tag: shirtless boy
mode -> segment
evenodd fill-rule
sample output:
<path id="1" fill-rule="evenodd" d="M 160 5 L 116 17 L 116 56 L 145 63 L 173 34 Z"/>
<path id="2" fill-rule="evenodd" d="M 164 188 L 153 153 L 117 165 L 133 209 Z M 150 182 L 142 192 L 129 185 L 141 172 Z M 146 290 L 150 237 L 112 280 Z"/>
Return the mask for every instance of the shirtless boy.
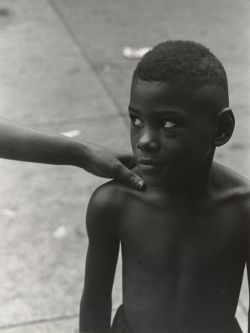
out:
<path id="1" fill-rule="evenodd" d="M 170 41 L 158 45 L 144 56 L 137 66 L 133 76 L 129 108 L 131 123 L 131 141 L 138 172 L 146 182 L 147 186 L 144 192 L 136 192 L 117 181 L 112 181 L 98 188 L 90 200 L 87 215 L 87 229 L 89 238 L 85 282 L 80 311 L 80 332 L 109 332 L 111 315 L 111 295 L 119 248 L 121 243 L 123 266 L 123 304 L 118 310 L 112 325 L 112 332 L 157 333 L 225 333 L 240 332 L 235 316 L 245 263 L 248 259 L 250 194 L 248 182 L 233 171 L 213 161 L 215 149 L 225 144 L 231 137 L 234 127 L 234 117 L 229 105 L 226 73 L 220 62 L 209 50 L 197 43 L 186 41 Z"/>

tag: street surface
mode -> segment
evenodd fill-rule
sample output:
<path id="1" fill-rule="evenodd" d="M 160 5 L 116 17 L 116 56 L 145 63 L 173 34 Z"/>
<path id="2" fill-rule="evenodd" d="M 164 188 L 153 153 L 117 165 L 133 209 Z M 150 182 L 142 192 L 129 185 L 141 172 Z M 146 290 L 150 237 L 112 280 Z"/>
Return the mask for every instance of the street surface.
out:
<path id="1" fill-rule="evenodd" d="M 249 50 L 250 30 L 249 20 L 250 4 L 248 0 L 153 0 L 115 0 L 0 0 L 0 116 L 38 128 L 61 133 L 75 131 L 80 131 L 79 139 L 121 149 L 130 149 L 129 136 L 129 124 L 127 113 L 131 76 L 137 61 L 124 58 L 122 52 L 124 47 L 150 47 L 168 39 L 189 39 L 203 43 L 221 60 L 228 74 L 231 106 L 236 115 L 236 129 L 232 140 L 224 147 L 217 150 L 216 159 L 250 179 L 250 94 L 250 54 Z M 79 304 L 82 290 L 87 242 L 85 227 L 85 214 L 89 198 L 94 189 L 105 181 L 74 167 L 51 166 L 0 160 L 0 238 L 0 332 L 32 333 L 41 332 L 77 332 Z M 248 288 L 244 279 L 237 315 L 243 330 L 247 333 Z M 113 313 L 121 302 L 121 265 L 119 261 L 114 291 Z"/>

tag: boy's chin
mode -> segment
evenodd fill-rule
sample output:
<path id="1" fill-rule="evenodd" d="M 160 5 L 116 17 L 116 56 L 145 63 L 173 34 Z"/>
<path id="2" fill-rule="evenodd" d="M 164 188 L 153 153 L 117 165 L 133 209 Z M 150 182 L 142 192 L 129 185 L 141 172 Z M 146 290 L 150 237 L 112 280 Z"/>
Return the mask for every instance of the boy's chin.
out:
<path id="1" fill-rule="evenodd" d="M 141 175 L 144 180 L 148 186 L 152 187 L 156 187 L 164 189 L 170 189 L 170 188 L 174 189 L 180 181 L 180 177 L 178 178 L 177 179 L 173 176 L 168 175 L 161 173 L 153 175 L 143 174 L 141 172 Z"/>
<path id="2" fill-rule="evenodd" d="M 164 181 L 161 177 L 154 176 L 142 175 L 143 178 L 146 183 L 146 185 L 153 187 L 166 187 L 166 181 Z"/>

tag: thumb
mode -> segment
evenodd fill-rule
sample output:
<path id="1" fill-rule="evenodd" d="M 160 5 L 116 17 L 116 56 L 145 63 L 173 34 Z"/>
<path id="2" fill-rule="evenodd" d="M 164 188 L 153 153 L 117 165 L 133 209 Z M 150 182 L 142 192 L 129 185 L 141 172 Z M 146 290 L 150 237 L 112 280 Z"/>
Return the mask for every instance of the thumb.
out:
<path id="1" fill-rule="evenodd" d="M 145 188 L 145 184 L 144 180 L 135 173 L 125 167 L 126 166 L 121 165 L 117 171 L 116 178 L 120 179 L 122 181 L 129 186 L 137 190 L 142 190 Z"/>

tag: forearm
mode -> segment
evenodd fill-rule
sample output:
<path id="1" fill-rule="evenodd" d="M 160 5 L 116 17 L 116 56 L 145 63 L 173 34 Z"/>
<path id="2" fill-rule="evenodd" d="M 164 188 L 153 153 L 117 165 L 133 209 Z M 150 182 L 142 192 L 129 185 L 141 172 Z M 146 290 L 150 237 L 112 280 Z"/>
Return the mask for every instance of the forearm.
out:
<path id="1" fill-rule="evenodd" d="M 65 165 L 73 165 L 84 169 L 88 172 L 100 177 L 111 178 L 115 178 L 119 179 L 136 189 L 142 189 L 145 185 L 142 179 L 129 169 L 135 166 L 134 156 L 130 153 L 125 151 L 115 150 L 110 149 L 89 143 L 76 141 L 62 135 L 38 130 L 25 126 L 0 118 L 0 158 L 15 160 L 38 163 Z"/>
<path id="2" fill-rule="evenodd" d="M 87 145 L 63 136 L 59 134 L 54 134 L 49 132 L 41 131 L 14 123 L 4 119 L 1 119 L 0 124 L 0 158 L 24 161 L 30 162 L 51 164 L 74 165 L 79 166 L 84 168 L 87 161 L 88 147 Z"/>

